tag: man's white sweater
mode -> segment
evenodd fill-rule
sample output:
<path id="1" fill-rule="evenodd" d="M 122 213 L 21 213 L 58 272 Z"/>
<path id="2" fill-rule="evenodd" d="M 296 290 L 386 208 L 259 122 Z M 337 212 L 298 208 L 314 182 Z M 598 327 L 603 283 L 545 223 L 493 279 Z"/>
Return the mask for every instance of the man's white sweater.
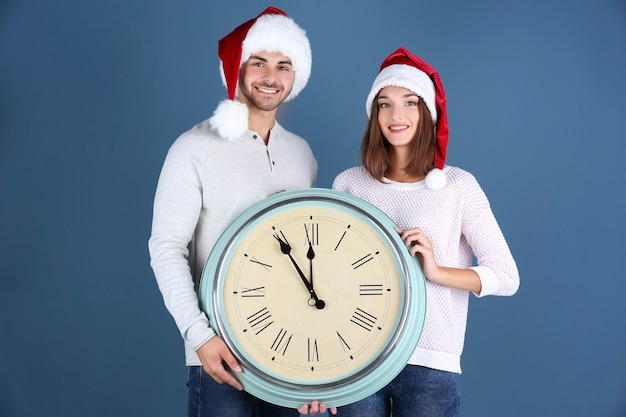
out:
<path id="1" fill-rule="evenodd" d="M 313 187 L 316 179 L 317 163 L 307 142 L 302 138 L 287 131 L 276 122 L 267 145 L 255 132 L 249 131 L 238 139 L 227 140 L 218 136 L 205 120 L 181 135 L 170 148 L 161 171 L 154 200 L 152 231 L 149 241 L 151 264 L 166 306 L 173 317 L 185 342 L 186 364 L 190 366 L 201 365 L 195 351 L 214 335 L 206 315 L 199 309 L 197 291 L 203 268 L 213 246 L 222 233 L 236 217 L 256 202 L 283 190 Z"/>

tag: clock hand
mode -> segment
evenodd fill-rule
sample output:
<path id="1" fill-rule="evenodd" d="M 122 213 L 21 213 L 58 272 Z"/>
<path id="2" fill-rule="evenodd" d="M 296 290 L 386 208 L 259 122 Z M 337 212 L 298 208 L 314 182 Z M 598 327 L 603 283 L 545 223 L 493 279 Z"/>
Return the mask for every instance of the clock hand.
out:
<path id="1" fill-rule="evenodd" d="M 310 267 L 310 283 L 312 294 L 314 297 L 316 302 L 315 304 L 316 308 L 320 309 L 324 308 L 325 304 L 326 303 L 322 300 L 317 299 L 315 296 L 313 280 L 313 264 L 312 260 L 314 259 L 315 255 L 315 253 L 313 249 L 310 240 L 309 243 L 309 249 L 307 252 L 307 258 L 309 259 Z"/>
<path id="2" fill-rule="evenodd" d="M 315 255 L 315 253 L 313 249 L 311 241 L 308 234 L 308 228 L 307 230 L 305 226 L 305 231 L 309 247 L 307 254 L 307 258 L 309 259 L 310 267 L 310 283 L 312 288 L 314 288 L 313 277 L 313 264 L 312 260 L 314 259 Z"/>
<path id="3" fill-rule="evenodd" d="M 291 261 L 303 282 L 311 295 L 311 298 L 315 300 L 314 304 L 317 309 L 323 309 L 325 305 L 324 301 L 319 299 L 316 294 L 312 286 L 309 282 L 291 254 L 291 247 L 288 243 L 285 237 L 281 231 L 282 238 L 276 234 L 273 235 L 280 244 L 281 252 L 289 257 Z"/>

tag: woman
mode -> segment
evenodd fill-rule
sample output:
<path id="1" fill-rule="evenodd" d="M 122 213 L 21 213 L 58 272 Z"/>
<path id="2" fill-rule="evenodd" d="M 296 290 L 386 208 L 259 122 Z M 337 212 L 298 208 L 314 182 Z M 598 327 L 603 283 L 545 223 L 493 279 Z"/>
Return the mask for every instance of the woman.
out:
<path id="1" fill-rule="evenodd" d="M 458 416 L 460 407 L 460 360 L 464 342 L 469 295 L 472 291 L 476 296 L 515 294 L 520 284 L 517 267 L 484 193 L 474 177 L 462 169 L 445 165 L 448 134 L 445 94 L 437 73 L 428 63 L 401 47 L 384 60 L 365 103 L 369 119 L 360 150 L 362 166 L 347 169 L 335 178 L 333 189 L 350 193 L 375 205 L 391 217 L 411 254 L 418 257 L 426 278 L 427 300 L 426 320 L 419 343 L 403 371 L 389 384 L 374 395 L 338 410 L 339 416 Z M 478 264 L 473 266 L 473 255 Z"/>

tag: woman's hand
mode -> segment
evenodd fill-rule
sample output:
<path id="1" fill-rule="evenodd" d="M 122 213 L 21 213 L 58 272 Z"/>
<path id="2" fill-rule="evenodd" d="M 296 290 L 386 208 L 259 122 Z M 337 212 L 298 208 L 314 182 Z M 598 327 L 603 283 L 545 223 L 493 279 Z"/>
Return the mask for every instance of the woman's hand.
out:
<path id="1" fill-rule="evenodd" d="M 411 256 L 418 256 L 425 278 L 430 282 L 461 290 L 474 292 L 479 294 L 482 288 L 482 284 L 479 275 L 472 269 L 465 269 L 439 266 L 435 260 L 434 249 L 430 238 L 419 228 L 408 229 L 406 230 L 395 227 L 395 230 L 400 234 L 401 238 L 409 249 Z"/>
<path id="2" fill-rule="evenodd" d="M 399 233 L 401 238 L 409 249 L 411 256 L 417 256 L 419 260 L 426 278 L 430 281 L 438 283 L 437 278 L 440 274 L 440 269 L 435 260 L 433 245 L 431 241 L 420 228 L 415 228 L 406 230 L 395 227 L 395 230 Z"/>

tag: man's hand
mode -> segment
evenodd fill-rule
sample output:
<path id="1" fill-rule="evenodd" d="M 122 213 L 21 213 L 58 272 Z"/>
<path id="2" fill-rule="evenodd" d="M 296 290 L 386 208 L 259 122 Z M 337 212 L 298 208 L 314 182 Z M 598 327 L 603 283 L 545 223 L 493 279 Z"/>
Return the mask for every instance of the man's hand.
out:
<path id="1" fill-rule="evenodd" d="M 298 410 L 300 414 L 309 415 L 315 415 L 319 413 L 324 413 L 328 410 L 325 404 L 321 404 L 317 401 L 312 401 L 311 405 L 305 404 L 301 406 Z M 337 414 L 337 407 L 333 407 L 328 409 L 329 413 L 333 415 Z"/>
<path id="2" fill-rule="evenodd" d="M 224 366 L 224 364 L 234 372 L 237 373 L 242 371 L 241 367 L 221 337 L 216 335 L 203 345 L 196 351 L 202 364 L 204 371 L 211 376 L 214 380 L 220 384 L 225 383 L 240 391 L 243 389 L 241 384 Z"/>

